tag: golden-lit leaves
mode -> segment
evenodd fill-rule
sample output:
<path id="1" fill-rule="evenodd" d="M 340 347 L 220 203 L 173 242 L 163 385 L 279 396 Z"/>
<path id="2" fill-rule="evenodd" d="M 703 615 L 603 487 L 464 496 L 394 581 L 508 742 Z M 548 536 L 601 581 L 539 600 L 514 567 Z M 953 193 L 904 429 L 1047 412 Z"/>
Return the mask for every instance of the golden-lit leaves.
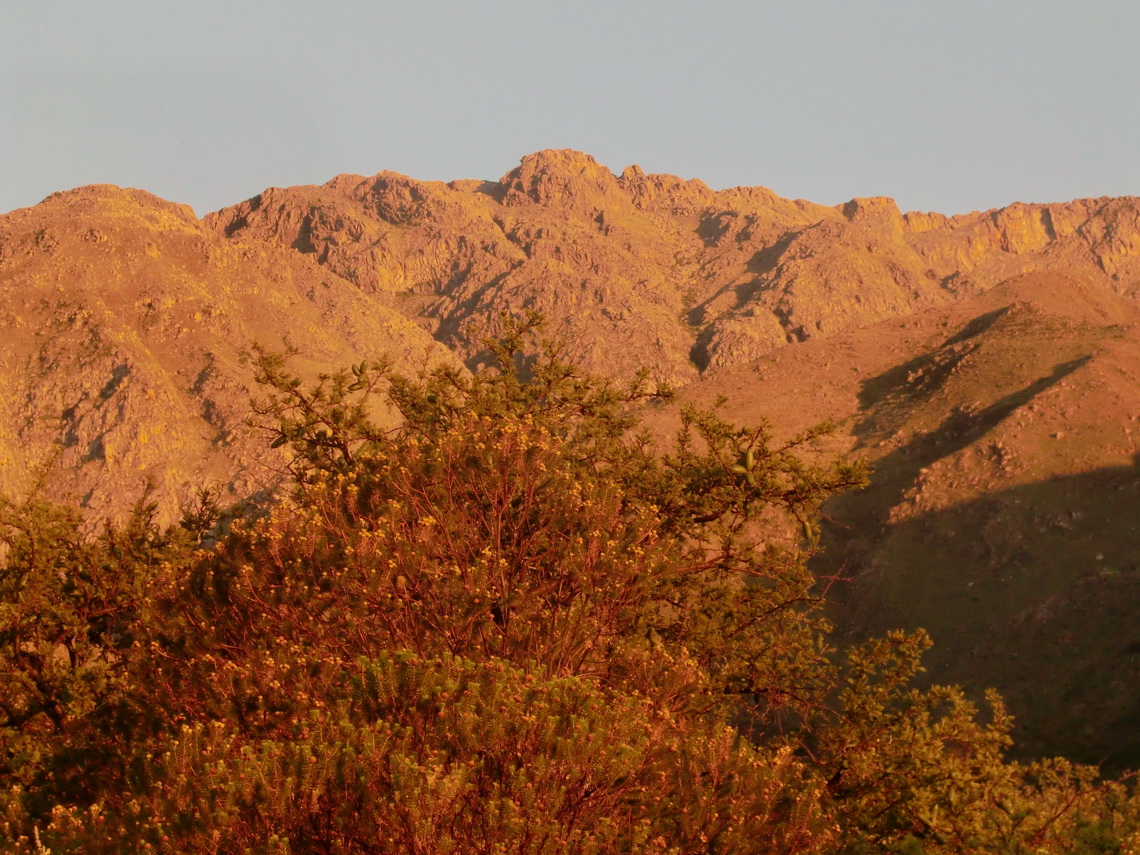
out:
<path id="1" fill-rule="evenodd" d="M 59 510 L 2 508 L 8 548 L 0 578 L 0 640 L 3 650 L 1 834 L 11 851 L 316 852 L 726 853 L 1049 852 L 1113 852 L 1136 832 L 1139 813 L 1127 790 L 1062 762 L 1024 767 L 1003 760 L 1010 721 L 995 698 L 986 723 L 958 689 L 912 689 L 924 640 L 895 634 L 840 658 L 831 647 L 820 587 L 808 569 L 820 501 L 865 477 L 860 466 L 818 459 L 811 450 L 824 425 L 779 445 L 762 426 L 737 428 L 713 413 L 686 411 L 677 441 L 662 451 L 637 434 L 632 405 L 648 397 L 643 380 L 624 390 L 583 375 L 555 358 L 523 359 L 514 342 L 492 347 L 502 369 L 469 377 L 448 370 L 409 380 L 380 365 L 359 365 L 307 387 L 290 376 L 282 360 L 260 354 L 269 441 L 292 451 L 292 491 L 286 500 L 243 516 L 203 506 L 174 536 L 160 535 L 145 514 L 96 542 L 75 538 Z M 377 395 L 403 414 L 403 426 L 380 432 L 368 417 Z"/>

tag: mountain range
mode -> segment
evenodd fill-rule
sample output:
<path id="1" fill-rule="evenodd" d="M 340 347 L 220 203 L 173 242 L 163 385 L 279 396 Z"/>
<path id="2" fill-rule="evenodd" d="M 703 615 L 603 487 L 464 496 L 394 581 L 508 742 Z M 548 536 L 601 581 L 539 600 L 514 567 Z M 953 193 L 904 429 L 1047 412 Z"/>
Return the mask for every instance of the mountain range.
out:
<path id="1" fill-rule="evenodd" d="M 143 191 L 96 185 L 63 192 L 0 219 L 0 492 L 15 500 L 37 492 L 81 505 L 93 521 L 123 513 L 149 488 L 167 520 L 205 484 L 230 501 L 263 495 L 274 487 L 285 458 L 245 423 L 257 388 L 248 354 L 254 345 L 297 352 L 292 364 L 304 377 L 386 354 L 406 373 L 440 365 L 475 371 L 489 359 L 483 343 L 511 316 L 536 309 L 584 369 L 625 380 L 641 369 L 679 388 L 681 398 L 707 407 L 723 397 L 725 414 L 740 422 L 767 420 L 778 437 L 827 419 L 837 426 L 820 451 L 864 457 L 875 469 L 870 488 L 829 502 L 819 573 L 833 578 L 834 619 L 849 638 L 922 625 L 934 636 L 927 678 L 1001 690 L 1018 720 L 1017 743 L 1027 755 L 1058 753 L 1116 768 L 1140 765 L 1140 435 L 1140 198 L 1128 197 L 1023 205 L 958 216 L 901 212 L 890 198 L 865 198 L 832 207 L 782 198 L 761 187 L 713 190 L 701 182 L 627 168 L 618 174 L 578 151 L 544 151 L 529 155 L 497 181 L 422 182 L 394 173 L 337 176 L 323 185 L 272 189 L 205 217 Z M 676 410 L 654 408 L 644 418 L 661 435 L 676 425 Z"/>

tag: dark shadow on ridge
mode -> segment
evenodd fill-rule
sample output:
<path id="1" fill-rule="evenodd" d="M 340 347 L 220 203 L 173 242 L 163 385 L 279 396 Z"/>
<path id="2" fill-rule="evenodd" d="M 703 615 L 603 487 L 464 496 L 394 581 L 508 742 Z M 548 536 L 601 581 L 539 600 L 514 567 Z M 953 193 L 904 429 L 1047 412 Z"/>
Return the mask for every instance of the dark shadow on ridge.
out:
<path id="1" fill-rule="evenodd" d="M 881 374 L 864 382 L 858 396 L 861 410 L 866 411 L 877 405 L 911 401 L 917 396 L 937 389 L 957 368 L 965 357 L 977 347 L 966 343 L 990 329 L 1008 310 L 1008 305 L 975 318 L 933 350 L 892 368 Z"/>
<path id="2" fill-rule="evenodd" d="M 975 444 L 1007 417 L 1087 364 L 1091 354 L 1056 364 L 1048 374 L 984 407 L 958 407 L 935 430 L 916 436 L 878 460 L 868 489 L 832 498 L 824 507 L 823 552 L 812 564 L 818 574 L 847 579 L 834 588 L 834 613 L 840 636 L 855 642 L 896 628 L 929 630 L 935 645 L 924 661 L 929 669 L 922 682 L 960 684 L 979 702 L 985 687 L 997 687 L 1015 718 L 1013 757 L 1026 758 L 1063 755 L 1079 762 L 1102 764 L 1110 773 L 1140 766 L 1140 604 L 1140 454 L 1132 466 L 1113 467 L 1006 488 L 952 507 L 924 513 L 916 509 L 893 522 L 887 513 L 904 505 L 922 470 Z M 890 409 L 941 387 L 940 381 L 921 387 L 922 377 L 950 368 L 974 347 L 970 340 L 1002 316 L 1002 309 L 980 317 L 950 339 L 941 368 L 928 354 L 867 381 L 860 393 L 865 415 L 873 407 L 889 419 Z M 873 422 L 867 417 L 855 427 L 860 443 L 868 443 Z"/>
<path id="3" fill-rule="evenodd" d="M 913 437 L 909 442 L 876 461 L 871 483 L 861 494 L 836 497 L 829 505 L 828 516 L 843 515 L 848 505 L 886 510 L 895 506 L 914 483 L 920 471 L 939 459 L 950 456 L 973 444 L 1015 411 L 1086 364 L 1092 357 L 1087 355 L 1056 365 L 1051 373 L 979 410 L 957 408 L 933 431 Z M 870 526 L 875 530 L 885 522 L 876 512 L 870 519 L 866 513 L 859 513 L 856 526 Z M 859 447 L 863 446 L 869 424 L 865 419 L 856 425 Z M 882 384 L 888 375 L 894 375 L 898 368 L 867 381 L 860 398 L 871 384 Z"/>
<path id="4" fill-rule="evenodd" d="M 928 670 L 919 684 L 959 684 L 978 702 L 987 686 L 998 689 L 1015 719 L 1013 756 L 1022 759 L 1062 755 L 1079 762 L 1098 764 L 1112 774 L 1140 766 L 1140 575 L 1140 456 L 1131 465 L 1104 468 L 1010 487 L 946 509 L 913 515 L 883 527 L 873 540 L 846 552 L 831 536 L 817 570 L 833 573 L 841 562 L 854 578 L 840 586 L 834 612 L 841 637 L 853 643 L 896 628 L 928 630 L 935 644 L 923 660 Z"/>

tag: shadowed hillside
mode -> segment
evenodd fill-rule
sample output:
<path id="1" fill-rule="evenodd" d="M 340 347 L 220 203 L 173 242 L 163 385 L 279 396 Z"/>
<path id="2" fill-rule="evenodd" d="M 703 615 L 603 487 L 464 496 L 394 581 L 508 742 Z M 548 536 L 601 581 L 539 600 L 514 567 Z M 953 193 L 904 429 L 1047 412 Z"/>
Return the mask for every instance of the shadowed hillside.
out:
<path id="1" fill-rule="evenodd" d="M 1140 733 L 1131 717 L 1137 700 L 1128 652 L 1140 554 L 1136 456 L 1140 448 L 1140 343 L 1135 303 L 1087 280 L 1053 273 L 1016 278 L 978 298 L 834 338 L 779 352 L 750 366 L 711 377 L 689 394 L 707 404 L 717 393 L 729 396 L 727 412 L 739 420 L 770 413 L 777 430 L 790 431 L 825 417 L 841 423 L 832 448 L 866 457 L 875 468 L 870 487 L 829 501 L 820 571 L 847 579 L 833 588 L 836 618 L 848 638 L 869 637 L 896 626 L 926 628 L 934 637 L 927 680 L 999 688 L 1018 720 L 1017 743 L 1028 754 L 1062 750 L 1087 761 L 1126 767 L 1140 762 Z"/>

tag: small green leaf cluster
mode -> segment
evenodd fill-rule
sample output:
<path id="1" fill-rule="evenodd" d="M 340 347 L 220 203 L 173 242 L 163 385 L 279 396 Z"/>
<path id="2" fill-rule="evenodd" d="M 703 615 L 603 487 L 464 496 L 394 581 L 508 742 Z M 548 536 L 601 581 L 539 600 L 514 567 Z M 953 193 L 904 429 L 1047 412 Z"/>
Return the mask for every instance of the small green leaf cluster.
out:
<path id="1" fill-rule="evenodd" d="M 822 608 L 825 591 L 805 563 L 817 547 L 819 506 L 829 495 L 865 481 L 860 465 L 823 459 L 813 450 L 826 425 L 777 443 L 766 425 L 738 428 L 714 413 L 685 409 L 675 441 L 661 448 L 638 430 L 636 412 L 672 396 L 643 377 L 623 387 L 581 374 L 547 342 L 538 357 L 526 355 L 531 318 L 488 346 L 494 366 L 471 376 L 448 369 L 409 379 L 376 362 L 303 384 L 275 354 L 254 356 L 265 391 L 253 416 L 288 458 L 291 490 L 270 507 L 223 516 L 206 495 L 180 527 L 160 532 L 143 503 L 126 524 L 81 537 L 76 513 L 37 501 L 0 506 L 0 678 L 0 836 L 13 852 L 820 853 L 1129 852 L 1139 843 L 1137 806 L 1129 788 L 1059 760 L 1023 766 L 1005 760 L 1011 722 L 995 696 L 985 717 L 955 687 L 913 688 L 926 637 L 896 633 L 851 650 L 836 650 Z M 391 429 L 374 422 L 378 401 L 403 419 Z"/>

